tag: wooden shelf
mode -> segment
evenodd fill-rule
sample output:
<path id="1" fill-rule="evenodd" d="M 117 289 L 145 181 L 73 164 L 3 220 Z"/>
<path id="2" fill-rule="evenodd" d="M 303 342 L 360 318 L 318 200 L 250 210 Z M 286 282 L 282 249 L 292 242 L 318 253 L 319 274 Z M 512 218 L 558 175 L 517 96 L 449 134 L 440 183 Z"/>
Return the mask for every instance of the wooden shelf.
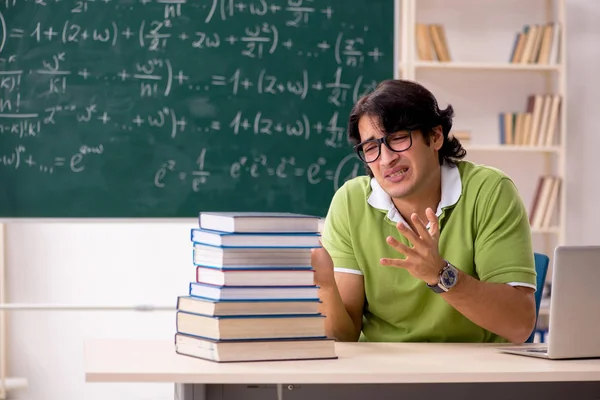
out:
<path id="1" fill-rule="evenodd" d="M 551 65 L 537 64 L 497 63 L 473 62 L 460 62 L 418 61 L 413 65 L 418 69 L 457 69 L 480 70 L 518 71 L 541 71 L 560 72 L 562 65 L 550 64 Z"/>
<path id="2" fill-rule="evenodd" d="M 536 146 L 514 145 L 471 145 L 467 144 L 462 146 L 468 151 L 483 151 L 514 152 L 528 152 L 551 153 L 560 153 L 563 149 L 559 146 Z"/>

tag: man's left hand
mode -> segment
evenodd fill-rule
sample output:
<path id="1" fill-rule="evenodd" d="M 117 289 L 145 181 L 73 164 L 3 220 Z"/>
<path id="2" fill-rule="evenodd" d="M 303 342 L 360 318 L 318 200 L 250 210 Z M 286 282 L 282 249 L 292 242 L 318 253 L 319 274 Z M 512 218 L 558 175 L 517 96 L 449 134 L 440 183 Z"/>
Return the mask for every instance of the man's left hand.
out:
<path id="1" fill-rule="evenodd" d="M 437 217 L 432 209 L 428 208 L 425 212 L 429 222 L 429 230 L 417 214 L 413 212 L 411 219 L 417 232 L 414 232 L 402 222 L 397 223 L 397 229 L 412 243 L 413 247 L 409 247 L 389 235 L 387 239 L 387 243 L 406 257 L 405 259 L 383 258 L 379 261 L 383 265 L 396 267 L 405 269 L 413 276 L 426 282 L 431 285 L 437 284 L 439 279 L 439 273 L 445 264 L 445 260 L 440 256 L 438 246 L 440 233 L 439 228 L 439 222 Z"/>

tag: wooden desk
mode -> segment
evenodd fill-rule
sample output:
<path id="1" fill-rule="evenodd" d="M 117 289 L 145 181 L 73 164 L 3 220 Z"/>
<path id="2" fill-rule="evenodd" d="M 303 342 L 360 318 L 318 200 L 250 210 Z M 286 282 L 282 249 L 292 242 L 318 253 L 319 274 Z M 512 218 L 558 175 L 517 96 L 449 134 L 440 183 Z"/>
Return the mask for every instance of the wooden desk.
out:
<path id="1" fill-rule="evenodd" d="M 276 399 L 275 389 L 283 389 L 279 398 L 292 399 L 308 398 L 316 400 L 320 394 L 327 398 L 338 395 L 344 398 L 386 398 L 385 392 L 395 398 L 407 392 L 409 399 L 442 397 L 447 398 L 481 398 L 483 389 L 485 399 L 527 398 L 563 398 L 570 395 L 563 390 L 577 390 L 577 399 L 600 399 L 600 360 L 584 360 L 552 361 L 499 353 L 496 345 L 468 344 L 390 343 L 336 343 L 337 360 L 271 362 L 220 364 L 179 355 L 174 352 L 174 344 L 170 341 L 132 340 L 94 340 L 85 343 L 85 374 L 87 382 L 172 382 L 176 384 L 176 398 L 193 399 L 265 398 L 265 391 L 273 391 L 267 398 Z M 369 390 L 361 395 L 359 385 Z M 374 390 L 381 391 L 377 396 L 372 395 Z M 339 392 L 345 389 L 348 393 Z"/>

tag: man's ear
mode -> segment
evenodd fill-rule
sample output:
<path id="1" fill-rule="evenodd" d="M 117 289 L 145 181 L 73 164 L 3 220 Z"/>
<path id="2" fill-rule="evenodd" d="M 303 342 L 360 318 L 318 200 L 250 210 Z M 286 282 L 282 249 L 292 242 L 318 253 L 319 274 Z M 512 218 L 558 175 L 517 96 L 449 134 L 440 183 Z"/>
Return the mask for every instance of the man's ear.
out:
<path id="1" fill-rule="evenodd" d="M 438 125 L 438 126 L 432 128 L 433 133 L 432 138 L 433 145 L 434 149 L 439 151 L 443 145 L 444 141 L 442 125 Z"/>

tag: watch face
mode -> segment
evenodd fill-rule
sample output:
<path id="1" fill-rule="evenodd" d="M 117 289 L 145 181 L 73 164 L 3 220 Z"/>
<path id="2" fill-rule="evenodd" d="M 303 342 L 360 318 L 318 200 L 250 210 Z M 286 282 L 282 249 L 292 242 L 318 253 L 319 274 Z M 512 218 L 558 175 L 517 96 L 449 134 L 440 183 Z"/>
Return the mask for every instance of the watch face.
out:
<path id="1" fill-rule="evenodd" d="M 444 286 L 448 288 L 454 286 L 456 282 L 457 278 L 457 274 L 453 268 L 447 268 L 442 274 L 441 278 L 441 282 Z"/>

